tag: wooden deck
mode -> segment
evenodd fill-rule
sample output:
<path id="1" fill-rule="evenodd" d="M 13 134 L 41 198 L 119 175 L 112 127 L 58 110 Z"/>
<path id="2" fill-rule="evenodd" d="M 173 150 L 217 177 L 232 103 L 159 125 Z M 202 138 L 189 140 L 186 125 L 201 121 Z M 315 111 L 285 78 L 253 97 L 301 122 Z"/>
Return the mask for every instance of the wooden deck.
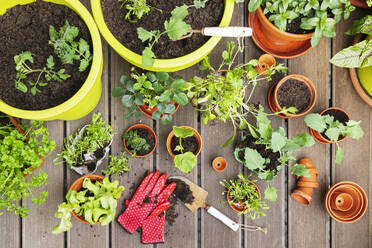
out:
<path id="1" fill-rule="evenodd" d="M 178 248 L 208 247 L 235 248 L 241 247 L 272 248 L 286 247 L 301 248 L 308 247 L 319 248 L 326 247 L 361 248 L 372 247 L 372 221 L 368 211 L 362 219 L 352 224 L 341 224 L 334 221 L 328 216 L 323 205 L 323 198 L 329 186 L 339 181 L 346 180 L 354 181 L 361 185 L 372 199 L 372 185 L 370 169 L 372 156 L 371 135 L 372 111 L 358 96 L 351 83 L 347 70 L 334 67 L 328 63 L 331 56 L 351 42 L 351 38 L 343 34 L 352 21 L 341 22 L 337 27 L 337 38 L 332 40 L 323 38 L 318 46 L 302 57 L 280 62 L 287 63 L 290 73 L 300 73 L 310 78 L 316 86 L 318 99 L 313 111 L 317 112 L 329 106 L 338 106 L 346 109 L 354 120 L 362 120 L 362 127 L 365 133 L 364 137 L 358 141 L 348 139 L 340 144 L 345 150 L 345 157 L 341 165 L 334 165 L 335 146 L 318 144 L 297 153 L 298 158 L 305 156 L 312 158 L 319 172 L 318 178 L 320 187 L 314 191 L 313 202 L 310 206 L 303 206 L 291 199 L 290 194 L 295 185 L 295 177 L 289 174 L 286 168 L 277 176 L 273 184 L 278 188 L 279 197 L 277 202 L 269 204 L 270 208 L 267 212 L 267 216 L 255 221 L 245 219 L 232 211 L 228 205 L 219 203 L 225 198 L 221 195 L 222 187 L 217 183 L 224 178 L 233 178 L 239 172 L 243 171 L 243 167 L 234 160 L 231 147 L 223 149 L 219 147 L 231 134 L 231 124 L 212 123 L 208 125 L 201 124 L 199 115 L 191 106 L 183 107 L 174 115 L 174 125 L 189 125 L 197 128 L 203 138 L 203 149 L 196 168 L 187 177 L 209 191 L 208 202 L 236 221 L 268 227 L 268 235 L 258 232 L 254 233 L 243 231 L 234 232 L 203 211 L 192 213 L 181 205 L 176 206 L 179 215 L 173 226 L 166 225 L 166 243 L 154 246 Z M 55 153 L 45 163 L 43 170 L 49 174 L 49 184 L 45 187 L 49 192 L 49 196 L 45 204 L 36 207 L 32 206 L 29 217 L 22 219 L 16 216 L 6 214 L 0 217 L 0 248 L 55 248 L 59 247 L 82 248 L 141 247 L 139 232 L 130 236 L 116 221 L 106 227 L 85 225 L 73 219 L 73 228 L 65 234 L 57 235 L 51 234 L 51 228 L 59 222 L 54 216 L 58 204 L 62 202 L 70 184 L 79 176 L 68 168 L 52 164 Z M 165 144 L 166 138 L 171 129 L 171 125 L 163 126 L 146 117 L 139 119 L 124 119 L 123 114 L 126 110 L 117 99 L 113 99 L 110 95 L 111 89 L 119 83 L 120 74 L 127 73 L 131 66 L 104 42 L 104 70 L 102 80 L 103 91 L 101 100 L 95 111 L 101 111 L 118 133 L 115 137 L 110 153 L 117 154 L 123 150 L 121 135 L 130 125 L 141 122 L 153 126 L 159 137 L 159 144 L 154 154 L 147 159 L 131 159 L 132 170 L 121 177 L 120 182 L 126 189 L 119 203 L 118 214 L 122 213 L 124 200 L 132 195 L 140 179 L 147 170 L 158 169 L 172 175 L 180 175 L 166 149 Z M 90 121 L 91 114 L 82 119 L 69 122 L 53 121 L 46 123 L 57 145 L 56 153 L 60 151 L 65 137 Z M 308 131 L 302 118 L 287 120 L 272 118 L 274 125 L 285 127 L 290 137 Z M 231 25 L 243 25 L 247 23 L 247 15 L 245 5 L 237 5 Z M 240 61 L 256 58 L 263 53 L 247 38 L 245 52 Z M 224 156 L 228 161 L 228 168 L 222 173 L 218 174 L 211 168 L 211 160 L 217 156 Z M 256 91 L 254 100 L 266 105 L 267 89 L 273 83 L 266 83 Z M 211 55 L 211 61 L 219 61 L 220 52 L 225 48 L 226 40 L 222 40 Z M 199 72 L 197 65 L 178 73 L 188 79 Z M 359 10 L 352 14 L 352 20 L 366 12 Z M 259 185 L 265 186 L 262 181 Z"/>

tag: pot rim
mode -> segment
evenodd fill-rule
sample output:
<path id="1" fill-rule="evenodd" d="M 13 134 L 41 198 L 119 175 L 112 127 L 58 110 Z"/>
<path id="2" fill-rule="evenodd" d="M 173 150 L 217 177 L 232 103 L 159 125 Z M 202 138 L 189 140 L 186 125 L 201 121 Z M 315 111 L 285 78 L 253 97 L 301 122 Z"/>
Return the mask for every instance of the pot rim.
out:
<path id="1" fill-rule="evenodd" d="M 153 138 L 155 143 L 153 148 L 148 154 L 142 155 L 135 155 L 136 158 L 144 158 L 151 155 L 155 150 L 157 146 L 157 136 L 153 129 L 147 125 L 145 124 L 135 124 L 131 126 L 124 132 L 127 133 L 133 129 L 144 129 L 148 131 L 149 131 Z M 122 137 L 123 143 L 123 144 L 127 152 L 131 155 L 133 155 L 128 148 L 126 144 L 126 140 L 123 138 Z"/>
<path id="2" fill-rule="evenodd" d="M 202 147 L 202 138 L 198 131 L 195 129 L 189 126 L 178 126 L 182 128 L 192 129 L 194 132 L 193 136 L 195 137 L 198 143 L 198 148 L 196 152 L 197 153 L 194 153 L 196 157 L 200 154 Z M 173 158 L 176 156 L 173 152 L 171 148 L 171 142 L 173 137 L 175 136 L 174 133 L 173 128 L 172 130 L 169 134 L 166 141 L 166 145 L 168 152 Z"/>

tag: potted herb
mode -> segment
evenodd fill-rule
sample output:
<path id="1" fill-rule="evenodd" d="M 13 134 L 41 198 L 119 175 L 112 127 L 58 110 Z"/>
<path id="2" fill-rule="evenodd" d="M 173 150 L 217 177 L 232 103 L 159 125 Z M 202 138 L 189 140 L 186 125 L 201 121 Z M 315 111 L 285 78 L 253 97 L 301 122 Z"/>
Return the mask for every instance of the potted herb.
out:
<path id="1" fill-rule="evenodd" d="M 337 149 L 335 159 L 335 163 L 339 164 L 342 162 L 344 155 L 343 149 L 339 146 L 339 142 L 343 141 L 348 136 L 355 139 L 359 139 L 363 137 L 364 133 L 360 126 L 361 121 L 357 121 L 351 120 L 348 114 L 342 109 L 334 107 L 332 107 L 324 110 L 318 114 L 314 113 L 306 115 L 304 119 L 306 125 L 310 128 L 310 132 L 315 139 L 316 140 L 321 143 L 326 144 L 336 143 Z"/>
<path id="2" fill-rule="evenodd" d="M 113 88 L 112 93 L 113 97 L 121 98 L 123 106 L 130 108 L 124 116 L 129 119 L 133 115 L 138 118 L 141 116 L 141 112 L 148 117 L 152 118 L 155 120 L 161 120 L 162 124 L 166 125 L 172 122 L 172 115 L 176 112 L 180 105 L 184 106 L 187 105 L 188 101 L 187 95 L 183 92 L 186 82 L 181 78 L 177 76 L 173 80 L 167 72 L 155 72 L 137 73 L 133 67 L 129 78 L 125 75 L 121 76 L 120 81 L 121 86 Z"/>
<path id="3" fill-rule="evenodd" d="M 55 163 L 58 164 L 62 164 L 64 160 L 73 170 L 82 175 L 95 172 L 97 168 L 102 162 L 109 152 L 113 136 L 114 135 L 112 127 L 105 121 L 101 118 L 101 113 L 94 113 L 92 116 L 92 122 L 68 137 L 65 141 L 64 147 L 61 153 L 56 156 Z"/>
<path id="4" fill-rule="evenodd" d="M 234 129 L 233 134 L 221 147 L 226 147 L 232 143 L 236 134 L 237 128 L 244 129 L 247 127 L 248 123 L 247 119 L 250 112 L 254 112 L 249 102 L 256 86 L 263 81 L 270 80 L 272 75 L 278 72 L 284 72 L 287 68 L 282 64 L 267 67 L 266 71 L 259 73 L 254 68 L 260 64 L 257 60 L 251 60 L 245 64 L 233 64 L 238 54 L 243 51 L 242 45 L 239 41 L 238 48 L 235 52 L 235 42 L 227 42 L 227 50 L 222 52 L 222 62 L 218 69 L 214 69 L 211 65 L 208 56 L 203 61 L 200 68 L 209 70 L 209 74 L 204 77 L 195 76 L 187 83 L 187 94 L 190 99 L 192 104 L 198 111 L 202 113 L 202 122 L 206 125 L 209 121 L 216 120 L 225 122 L 230 120 Z M 283 114 L 293 110 L 284 108 L 282 112 Z M 245 100 L 245 95 L 249 96 Z M 225 70 L 221 69 L 228 68 Z"/>
<path id="5" fill-rule="evenodd" d="M 53 234 L 58 234 L 68 230 L 72 227 L 71 220 L 71 215 L 82 223 L 93 225 L 100 223 L 103 226 L 110 224 L 115 219 L 117 203 L 117 199 L 121 198 L 121 193 L 125 188 L 119 185 L 118 181 L 111 182 L 107 177 L 103 178 L 102 176 L 91 174 L 79 178 L 72 184 L 66 196 L 66 201 L 59 205 L 55 217 L 61 220 L 60 224 L 51 229 Z"/>
<path id="6" fill-rule="evenodd" d="M 249 132 L 243 134 L 240 140 L 235 144 L 234 153 L 235 159 L 249 169 L 257 174 L 259 178 L 268 181 L 268 186 L 265 191 L 265 199 L 272 201 L 276 201 L 277 198 L 276 189 L 269 184 L 279 172 L 283 166 L 288 165 L 291 173 L 297 176 L 302 176 L 303 174 L 308 172 L 305 166 L 300 164 L 296 164 L 292 166 L 289 164 L 297 159 L 294 152 L 304 147 L 309 147 L 315 144 L 314 139 L 308 134 L 300 134 L 288 139 L 283 126 L 275 130 L 271 127 L 271 122 L 268 118 L 262 106 L 258 107 L 253 115 L 256 120 L 256 126 L 248 124 Z"/>
<path id="7" fill-rule="evenodd" d="M 29 208 L 26 207 L 27 198 L 31 196 L 31 201 L 37 205 L 44 203 L 48 195 L 48 191 L 37 192 L 37 189 L 47 184 L 48 175 L 40 170 L 37 175 L 33 172 L 40 168 L 44 162 L 44 159 L 55 149 L 56 143 L 50 140 L 49 132 L 47 128 L 43 126 L 41 121 L 31 121 L 29 125 L 17 123 L 17 127 L 8 121 L 5 116 L 2 115 L 0 127 L 0 155 L 1 159 L 0 174 L 0 189 L 1 193 L 0 204 L 1 208 L 25 218 L 28 214 Z M 23 199 L 23 203 L 21 206 L 18 202 Z M 14 118 L 13 122 L 17 122 Z"/>
<path id="8" fill-rule="evenodd" d="M 15 2 L 1 9 L 0 22 L 0 30 L 10 30 L 2 37 L 0 51 L 1 55 L 0 64 L 4 72 L 0 78 L 3 82 L 0 94 L 0 111 L 27 119 L 49 120 L 58 119 L 71 120 L 80 118 L 86 115 L 95 107 L 99 100 L 101 91 L 102 57 L 102 47 L 99 33 L 92 18 L 87 10 L 80 2 L 76 1 L 57 4 L 43 1 L 38 1 L 20 5 Z M 15 17 L 22 15 L 25 21 L 22 25 L 16 25 Z M 34 11 L 28 11 L 31 6 Z"/>
<path id="9" fill-rule="evenodd" d="M 251 180 L 247 177 L 240 173 L 237 175 L 238 179 L 224 180 L 219 183 L 226 189 L 221 193 L 227 195 L 227 201 L 232 209 L 238 212 L 238 214 L 243 214 L 253 220 L 262 216 L 266 216 L 266 214 L 262 211 L 270 209 L 265 202 L 261 201 L 261 197 L 260 192 L 256 184 L 255 185 L 256 180 Z"/>
<path id="10" fill-rule="evenodd" d="M 137 124 L 130 127 L 123 135 L 123 140 L 124 146 L 128 153 L 135 157 L 140 157 L 142 158 L 151 155 L 154 151 L 157 145 L 157 137 L 153 129 L 146 125 L 142 124 Z"/>
<path id="11" fill-rule="evenodd" d="M 197 163 L 197 157 L 200 153 L 202 146 L 202 140 L 200 134 L 194 129 L 190 127 L 186 126 L 173 126 L 173 129 L 168 136 L 166 144 L 168 152 L 174 159 L 174 163 L 176 167 L 181 171 L 185 173 L 189 173 L 194 167 Z"/>
<path id="12" fill-rule="evenodd" d="M 294 106 L 297 110 L 295 114 L 289 113 L 285 115 L 280 114 L 277 116 L 285 118 L 290 118 L 302 116 L 308 113 L 314 106 L 316 101 L 317 95 L 315 87 L 311 80 L 306 77 L 302 75 L 296 74 L 290 74 L 271 87 L 268 93 L 268 104 L 272 112 L 280 112 L 284 107 L 289 108 Z"/>
<path id="13" fill-rule="evenodd" d="M 128 163 L 129 159 L 125 156 L 125 152 L 124 152 L 119 156 L 114 156 L 110 155 L 109 158 L 110 161 L 108 165 L 107 170 L 102 170 L 102 172 L 106 177 L 109 176 L 121 176 L 123 173 L 131 171 L 130 170 L 130 166 Z"/>
<path id="14" fill-rule="evenodd" d="M 93 15 L 96 21 L 97 25 L 106 41 L 126 60 L 136 66 L 145 68 L 154 71 L 166 71 L 170 72 L 184 69 L 199 62 L 204 57 L 217 45 L 221 37 L 216 37 L 208 38 L 198 35 L 182 40 L 176 40 L 189 32 L 191 28 L 196 28 L 222 26 L 228 26 L 232 17 L 234 5 L 234 0 L 195 0 L 190 4 L 185 4 L 181 5 L 175 0 L 168 1 L 168 0 L 155 1 L 151 0 L 141 1 L 142 5 L 131 5 L 131 9 L 121 8 L 123 1 L 113 0 L 102 0 L 100 1 L 91 1 Z M 133 13 L 132 8 L 134 8 L 139 12 L 146 10 L 146 14 L 141 15 L 140 21 L 131 24 L 130 18 L 125 18 L 129 12 Z M 137 15 L 134 19 L 139 19 Z M 149 7 L 151 11 L 147 11 Z"/>

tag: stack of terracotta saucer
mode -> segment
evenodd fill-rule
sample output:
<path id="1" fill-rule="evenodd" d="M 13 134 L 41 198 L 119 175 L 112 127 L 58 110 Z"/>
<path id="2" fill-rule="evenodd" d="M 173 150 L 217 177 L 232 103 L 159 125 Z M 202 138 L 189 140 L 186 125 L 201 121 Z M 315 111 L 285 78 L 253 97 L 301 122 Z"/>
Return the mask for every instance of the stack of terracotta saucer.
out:
<path id="1" fill-rule="evenodd" d="M 343 181 L 336 184 L 329 189 L 325 197 L 325 206 L 328 213 L 333 219 L 339 222 L 344 223 L 351 223 L 356 221 L 360 219 L 365 213 L 367 209 L 368 203 L 368 199 L 366 194 L 364 190 L 357 184 L 353 182 L 349 181 Z"/>

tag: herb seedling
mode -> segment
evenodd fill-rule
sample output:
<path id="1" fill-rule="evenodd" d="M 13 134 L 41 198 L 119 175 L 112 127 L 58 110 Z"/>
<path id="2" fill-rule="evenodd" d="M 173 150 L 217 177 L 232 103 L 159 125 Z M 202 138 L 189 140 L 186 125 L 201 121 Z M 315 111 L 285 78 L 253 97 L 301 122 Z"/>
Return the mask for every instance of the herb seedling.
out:
<path id="1" fill-rule="evenodd" d="M 123 134 L 123 139 L 127 140 L 126 141 L 127 146 L 129 150 L 132 154 L 132 156 L 136 156 L 136 153 L 139 151 L 144 150 L 148 150 L 150 147 L 151 146 L 147 143 L 146 139 L 139 136 L 137 130 L 131 130 L 128 132 Z"/>
<path id="2" fill-rule="evenodd" d="M 79 70 L 81 72 L 85 71 L 89 67 L 91 59 L 93 58 L 91 54 L 90 49 L 88 42 L 81 38 L 80 38 L 78 42 L 73 40 L 78 37 L 79 32 L 78 28 L 74 26 L 70 26 L 69 22 L 66 19 L 65 25 L 60 28 L 58 32 L 56 30 L 53 26 L 49 26 L 49 35 L 50 39 L 49 41 L 49 45 L 53 46 L 55 54 L 56 54 L 63 64 L 73 64 L 74 60 L 80 61 Z"/>
<path id="3" fill-rule="evenodd" d="M 188 173 L 193 169 L 197 162 L 197 159 L 194 153 L 190 152 L 188 152 L 184 153 L 184 148 L 182 145 L 182 139 L 189 137 L 191 137 L 194 135 L 194 131 L 191 129 L 174 126 L 173 125 L 173 129 L 175 137 L 179 138 L 179 143 L 174 150 L 181 153 L 174 157 L 174 161 L 176 168 L 185 173 Z"/>
<path id="4" fill-rule="evenodd" d="M 122 3 L 121 8 L 125 7 L 126 11 L 127 9 L 127 14 L 125 15 L 125 19 L 129 21 L 131 23 L 135 23 L 142 18 L 143 15 L 147 14 L 152 10 L 150 9 L 155 9 L 162 13 L 162 10 L 152 7 L 147 4 L 147 0 L 117 0 Z"/>
<path id="5" fill-rule="evenodd" d="M 321 115 L 316 113 L 312 113 L 305 116 L 304 120 L 307 126 L 313 129 L 326 136 L 330 140 L 337 144 L 337 149 L 335 159 L 335 164 L 340 164 L 344 158 L 344 154 L 343 149 L 339 146 L 338 141 L 340 137 L 344 137 L 348 136 L 354 139 L 359 139 L 363 137 L 364 133 L 360 125 L 361 121 L 349 120 L 345 125 L 337 120 L 335 120 L 333 116 L 328 115 Z"/>
<path id="6" fill-rule="evenodd" d="M 15 83 L 15 88 L 25 93 L 28 91 L 28 87 L 26 85 L 23 81 L 31 74 L 36 73 L 38 74 L 37 81 L 33 82 L 29 80 L 27 82 L 31 87 L 30 91 L 32 95 L 36 95 L 37 93 L 42 91 L 37 87 L 42 87 L 47 86 L 49 81 L 54 80 L 58 82 L 62 82 L 62 80 L 65 80 L 71 76 L 65 73 L 65 69 L 61 69 L 57 71 L 54 70 L 54 64 L 55 66 L 54 60 L 52 55 L 49 56 L 47 60 L 46 66 L 40 69 L 31 69 L 27 62 L 33 63 L 34 61 L 33 55 L 30 51 L 26 51 L 14 56 L 14 61 L 16 65 L 16 71 L 17 71 Z M 41 81 L 43 74 L 46 81 Z"/>
<path id="7" fill-rule="evenodd" d="M 110 161 L 108 165 L 108 169 L 106 170 L 102 170 L 102 173 L 106 176 L 114 175 L 117 176 L 121 176 L 123 173 L 131 171 L 130 170 L 130 165 L 128 164 L 129 160 L 125 155 L 125 152 L 124 152 L 119 156 L 114 156 L 110 155 L 109 158 Z"/>
<path id="8" fill-rule="evenodd" d="M 129 118 L 134 115 L 137 119 L 143 114 L 138 110 L 138 106 L 146 105 L 147 108 L 152 109 L 156 109 L 151 116 L 155 120 L 161 119 L 161 123 L 164 125 L 170 124 L 173 118 L 171 114 L 175 111 L 175 107 L 174 102 L 183 106 L 187 105 L 188 101 L 187 95 L 184 93 L 186 82 L 181 77 L 177 76 L 172 80 L 167 72 L 149 72 L 138 74 L 133 67 L 130 78 L 123 74 L 120 79 L 120 86 L 114 87 L 112 91 L 112 96 L 117 98 L 121 97 L 121 101 L 124 106 L 129 108 L 128 112 L 124 114 L 124 118 Z"/>
<path id="9" fill-rule="evenodd" d="M 247 177 L 240 173 L 237 175 L 238 179 L 224 180 L 219 183 L 227 190 L 223 190 L 222 194 L 229 194 L 230 200 L 227 202 L 231 205 L 235 205 L 238 207 L 244 207 L 243 211 L 237 214 L 243 214 L 253 220 L 262 216 L 266 216 L 266 214 L 262 211 L 270 209 L 265 202 L 261 201 L 261 198 L 254 184 L 257 180 L 249 180 L 250 175 Z"/>

